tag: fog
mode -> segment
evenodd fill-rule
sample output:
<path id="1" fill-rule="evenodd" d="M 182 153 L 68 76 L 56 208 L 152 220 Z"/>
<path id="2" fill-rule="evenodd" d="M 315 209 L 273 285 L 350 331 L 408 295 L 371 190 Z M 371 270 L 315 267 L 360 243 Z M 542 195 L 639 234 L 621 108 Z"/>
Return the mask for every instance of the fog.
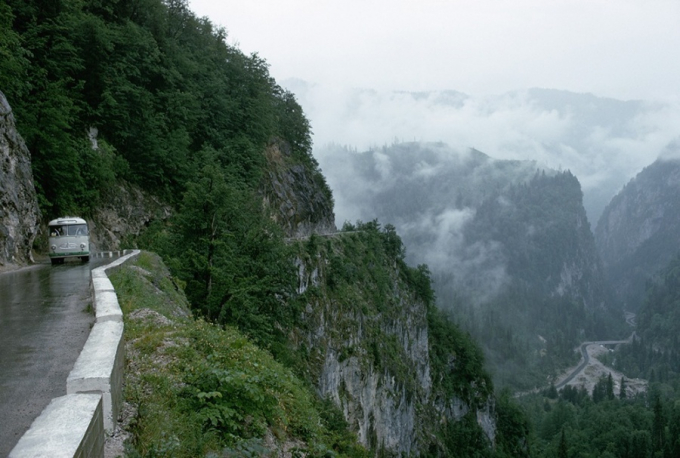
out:
<path id="1" fill-rule="evenodd" d="M 475 148 L 497 159 L 533 160 L 543 167 L 559 170 L 570 170 L 580 181 L 584 194 L 584 205 L 593 228 L 606 204 L 631 178 L 661 155 L 667 156 L 677 154 L 678 126 L 680 122 L 680 104 L 639 101 L 625 101 L 555 90 L 533 89 L 489 96 L 471 96 L 455 91 L 438 91 L 417 93 L 382 91 L 315 84 L 293 79 L 284 81 L 283 86 L 295 93 L 312 125 L 315 154 L 336 197 L 338 223 L 360 217 L 346 204 L 346 189 L 339 187 L 342 163 L 328 156 L 338 150 L 328 147 L 330 143 L 345 145 L 359 152 L 397 142 L 443 142 L 459 151 Z M 428 170 L 418 170 L 425 180 Z"/>

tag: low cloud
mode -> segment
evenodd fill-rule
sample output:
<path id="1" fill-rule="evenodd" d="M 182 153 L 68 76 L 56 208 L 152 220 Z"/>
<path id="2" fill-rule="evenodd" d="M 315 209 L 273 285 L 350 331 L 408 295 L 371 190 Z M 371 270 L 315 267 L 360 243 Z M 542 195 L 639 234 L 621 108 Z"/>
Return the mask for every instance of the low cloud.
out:
<path id="1" fill-rule="evenodd" d="M 447 289 L 451 291 L 464 291 L 477 301 L 482 302 L 493 298 L 508 281 L 506 263 L 501 244 L 495 241 L 482 241 L 467 245 L 464 236 L 465 225 L 474 218 L 475 210 L 471 208 L 455 209 L 448 208 L 438 215 L 429 214 L 416 223 L 407 223 L 400 226 L 401 231 L 406 239 L 414 240 L 423 239 L 428 241 L 420 245 L 414 243 L 407 252 L 409 261 L 415 264 L 427 263 L 434 274 L 446 273 Z"/>
<path id="2" fill-rule="evenodd" d="M 309 84 L 298 80 L 290 80 L 282 83 L 296 94 L 311 123 L 314 134 L 315 154 L 337 197 L 345 190 L 333 188 L 334 176 L 341 163 L 328 156 L 335 150 L 326 146 L 331 143 L 346 145 L 360 152 L 398 142 L 443 142 L 460 151 L 475 148 L 497 159 L 533 160 L 540 167 L 571 171 L 580 181 L 584 192 L 584 202 L 592 227 L 610 199 L 643 168 L 667 152 L 677 137 L 677 126 L 680 122 L 680 103 L 648 103 L 641 101 L 623 101 L 561 91 L 534 89 L 495 96 L 473 97 L 454 91 L 412 93 L 343 88 Z M 377 169 L 383 178 L 390 175 L 389 160 Z M 435 172 L 424 165 L 415 171 L 423 176 Z"/>

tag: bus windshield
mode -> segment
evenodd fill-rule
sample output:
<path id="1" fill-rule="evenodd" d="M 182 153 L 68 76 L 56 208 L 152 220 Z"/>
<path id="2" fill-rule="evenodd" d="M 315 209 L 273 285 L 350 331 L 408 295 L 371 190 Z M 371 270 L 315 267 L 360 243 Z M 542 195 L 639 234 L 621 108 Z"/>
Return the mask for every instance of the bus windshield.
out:
<path id="1" fill-rule="evenodd" d="M 86 224 L 76 224 L 72 225 L 68 225 L 50 226 L 50 236 L 54 237 L 63 236 L 84 236 L 88 235 L 88 229 Z"/>

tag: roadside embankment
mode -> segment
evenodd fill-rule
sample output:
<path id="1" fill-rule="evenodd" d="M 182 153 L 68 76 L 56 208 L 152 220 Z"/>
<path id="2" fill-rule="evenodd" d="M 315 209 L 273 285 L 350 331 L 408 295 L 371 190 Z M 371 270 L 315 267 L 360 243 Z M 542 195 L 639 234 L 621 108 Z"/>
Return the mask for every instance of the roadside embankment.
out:
<path id="1" fill-rule="evenodd" d="M 113 286 L 107 277 L 106 270 L 116 267 L 140 252 L 136 250 L 109 264 L 92 270 L 91 277 L 93 306 L 95 311 L 95 323 L 81 353 L 67 379 L 66 395 L 53 399 L 22 437 L 10 453 L 9 458 L 44 457 L 103 457 L 106 436 L 113 432 L 122 400 L 122 387 L 124 364 L 123 317 Z"/>

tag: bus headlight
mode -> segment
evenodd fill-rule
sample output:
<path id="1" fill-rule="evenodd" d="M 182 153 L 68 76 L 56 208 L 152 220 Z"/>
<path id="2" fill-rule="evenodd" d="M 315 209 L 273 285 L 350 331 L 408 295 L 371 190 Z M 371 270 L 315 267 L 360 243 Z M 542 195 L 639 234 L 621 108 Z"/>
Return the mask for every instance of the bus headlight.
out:
<path id="1" fill-rule="evenodd" d="M 85 245 L 86 244 L 82 243 L 80 245 L 81 250 L 84 250 L 85 249 Z"/>
<path id="2" fill-rule="evenodd" d="M 56 250 L 56 245 L 51 245 L 51 250 L 54 251 Z"/>

